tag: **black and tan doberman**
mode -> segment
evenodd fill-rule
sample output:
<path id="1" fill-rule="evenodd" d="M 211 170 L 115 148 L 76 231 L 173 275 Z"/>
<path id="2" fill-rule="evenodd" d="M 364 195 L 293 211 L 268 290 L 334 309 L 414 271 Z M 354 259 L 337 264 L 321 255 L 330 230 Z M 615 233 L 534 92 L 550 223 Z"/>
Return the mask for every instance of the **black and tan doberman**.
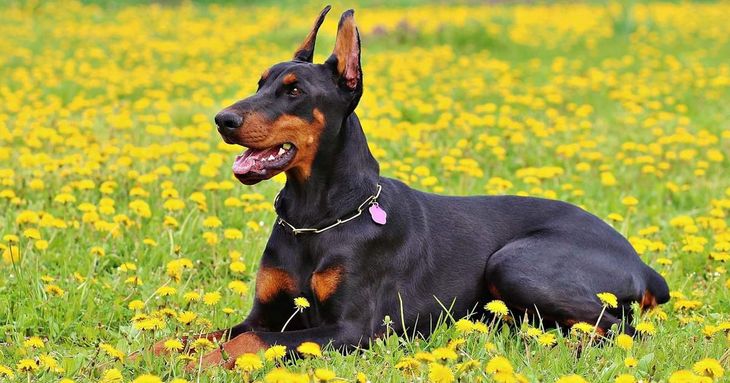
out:
<path id="1" fill-rule="evenodd" d="M 291 350 L 308 341 L 345 350 L 364 346 L 384 332 L 383 319 L 389 315 L 397 332 L 428 334 L 446 306 L 456 319 L 471 313 L 486 314 L 481 306 L 495 298 L 505 302 L 515 317 L 539 316 L 545 325 L 566 326 L 581 321 L 598 324 L 598 329 L 605 332 L 613 325 L 632 334 L 630 303 L 637 302 L 646 310 L 670 299 L 667 284 L 659 274 L 643 263 L 627 240 L 602 220 L 571 204 L 553 200 L 512 196 L 447 197 L 416 191 L 400 181 L 380 176 L 378 163 L 371 153 L 355 110 L 363 92 L 360 38 L 352 9 L 341 15 L 333 54 L 322 64 L 312 63 L 316 34 L 330 8 L 326 6 L 291 61 L 276 64 L 262 74 L 255 94 L 222 110 L 214 119 L 225 142 L 248 148 L 234 160 L 233 171 L 242 184 L 252 185 L 285 171 L 286 183 L 275 203 L 277 219 L 260 262 L 253 307 L 246 320 L 232 328 L 204 335 L 223 342 L 220 348 L 203 357 L 203 365 L 233 366 L 235 358 L 245 352 L 256 352 L 278 343 Z M 313 307 L 296 316 L 282 333 L 282 327 L 292 313 L 294 297 L 307 297 Z M 608 291 L 618 296 L 618 307 L 602 313 L 602 304 L 595 294 Z"/>

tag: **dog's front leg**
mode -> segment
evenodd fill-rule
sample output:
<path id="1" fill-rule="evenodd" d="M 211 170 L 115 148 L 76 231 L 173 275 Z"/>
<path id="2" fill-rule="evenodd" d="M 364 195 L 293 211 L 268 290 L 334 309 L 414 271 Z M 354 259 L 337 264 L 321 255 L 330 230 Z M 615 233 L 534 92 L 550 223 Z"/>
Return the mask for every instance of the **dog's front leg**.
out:
<path id="1" fill-rule="evenodd" d="M 213 332 L 195 335 L 191 335 L 183 336 L 177 339 L 181 342 L 187 353 L 193 353 L 195 350 L 189 347 L 196 339 L 206 339 L 214 343 L 226 342 L 241 332 L 235 332 L 236 327 L 233 328 L 214 331 Z M 170 354 L 170 351 L 166 349 L 165 344 L 169 339 L 164 339 L 155 343 L 152 347 L 152 351 L 155 356 L 158 356 Z"/>
<path id="2" fill-rule="evenodd" d="M 199 361 L 192 362 L 185 368 L 189 371 L 194 370 L 200 367 L 204 368 L 217 365 L 230 369 L 234 367 L 236 358 L 246 353 L 255 353 L 274 345 L 281 345 L 286 346 L 288 351 L 293 351 L 304 342 L 313 342 L 323 346 L 330 344 L 335 348 L 350 347 L 356 346 L 361 342 L 366 342 L 368 337 L 354 327 L 340 324 L 335 324 L 307 329 L 283 332 L 267 332 L 253 331 L 240 334 L 226 343 L 219 349 L 207 354 Z"/>

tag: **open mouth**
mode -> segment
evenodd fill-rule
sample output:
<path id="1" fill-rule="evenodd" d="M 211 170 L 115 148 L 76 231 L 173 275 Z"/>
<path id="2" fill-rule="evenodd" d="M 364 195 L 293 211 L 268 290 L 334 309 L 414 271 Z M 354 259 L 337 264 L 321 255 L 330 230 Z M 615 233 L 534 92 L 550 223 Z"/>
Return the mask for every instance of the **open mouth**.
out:
<path id="1" fill-rule="evenodd" d="M 235 158 L 232 168 L 234 174 L 243 184 L 254 184 L 262 180 L 268 179 L 279 173 L 287 167 L 294 157 L 297 150 L 293 144 L 289 143 L 284 143 L 273 147 L 262 149 L 249 148 Z"/>

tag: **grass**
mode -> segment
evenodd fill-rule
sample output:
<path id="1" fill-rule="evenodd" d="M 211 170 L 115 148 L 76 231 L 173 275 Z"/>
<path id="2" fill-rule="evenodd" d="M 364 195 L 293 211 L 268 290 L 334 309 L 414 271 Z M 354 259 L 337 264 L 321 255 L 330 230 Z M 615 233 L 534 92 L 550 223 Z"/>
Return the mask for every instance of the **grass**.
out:
<path id="1" fill-rule="evenodd" d="M 438 381 L 432 360 L 450 344 L 458 358 L 438 362 L 463 382 L 516 378 L 490 370 L 503 358 L 527 381 L 553 382 L 575 374 L 591 382 L 614 382 L 622 373 L 645 382 L 678 381 L 684 370 L 722 382 L 720 369 L 728 369 L 730 286 L 725 263 L 730 256 L 730 159 L 728 32 L 726 3 L 563 3 L 555 5 L 420 5 L 406 1 L 392 9 L 382 2 L 357 5 L 356 18 L 363 34 L 365 94 L 357 110 L 384 175 L 398 178 L 419 189 L 454 195 L 519 194 L 567 200 L 590 210 L 627 236 L 645 261 L 668 278 L 673 299 L 665 306 L 636 320 L 654 325 L 656 332 L 638 337 L 627 351 L 608 338 L 601 347 L 587 345 L 590 335 L 545 330 L 556 337 L 556 345 L 541 346 L 533 330 L 489 322 L 485 334 L 445 317 L 430 338 L 389 336 L 350 356 L 326 350 L 324 356 L 282 364 L 289 371 L 312 376 L 317 368 L 329 369 L 346 382 L 363 373 L 372 381 Z M 0 14 L 0 126 L 0 340 L 0 381 L 98 381 L 120 373 L 125 381 L 182 378 L 192 381 L 236 381 L 265 378 L 276 367 L 272 361 L 249 375 L 215 369 L 192 375 L 183 373 L 181 358 L 155 359 L 147 352 L 138 360 L 113 356 L 148 348 L 155 340 L 237 324 L 251 307 L 257 263 L 274 219 L 271 203 L 283 179 L 245 188 L 232 178 L 228 167 L 240 149 L 223 145 L 212 125 L 212 116 L 221 108 L 253 92 L 260 73 L 274 63 L 289 59 L 321 5 L 139 4 L 41 3 L 5 4 Z M 315 60 L 323 61 L 333 46 L 338 5 L 322 28 Z M 180 312 L 198 315 L 190 325 L 181 324 Z M 411 370 L 395 366 L 416 357 Z M 161 296 L 163 285 L 176 289 L 168 296 Z M 179 269 L 180 260 L 189 260 L 191 268 Z M 163 328 L 144 331 L 145 323 Z"/>

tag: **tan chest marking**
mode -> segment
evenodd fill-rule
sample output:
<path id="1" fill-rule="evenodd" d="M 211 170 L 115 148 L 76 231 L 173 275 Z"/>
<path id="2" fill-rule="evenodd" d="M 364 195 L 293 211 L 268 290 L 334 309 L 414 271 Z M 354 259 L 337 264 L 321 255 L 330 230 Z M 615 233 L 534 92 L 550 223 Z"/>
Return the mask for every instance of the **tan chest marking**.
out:
<path id="1" fill-rule="evenodd" d="M 256 280 L 256 296 L 259 301 L 263 303 L 269 302 L 279 294 L 285 292 L 292 294 L 296 293 L 296 284 L 294 279 L 289 273 L 277 268 L 262 267 L 258 272 Z"/>
<path id="2" fill-rule="evenodd" d="M 311 280 L 311 288 L 319 302 L 323 302 L 330 298 L 336 291 L 339 285 L 342 283 L 344 274 L 344 268 L 341 266 L 335 266 L 313 273 Z"/>

